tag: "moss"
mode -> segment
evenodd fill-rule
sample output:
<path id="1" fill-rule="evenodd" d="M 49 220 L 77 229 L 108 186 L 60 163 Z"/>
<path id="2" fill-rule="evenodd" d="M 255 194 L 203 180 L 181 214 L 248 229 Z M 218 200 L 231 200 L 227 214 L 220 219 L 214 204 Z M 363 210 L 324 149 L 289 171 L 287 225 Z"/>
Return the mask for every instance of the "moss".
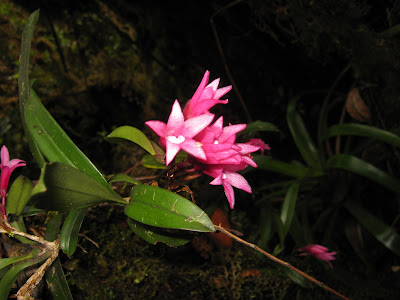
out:
<path id="1" fill-rule="evenodd" d="M 244 248 L 240 245 L 236 245 L 231 249 L 222 251 L 215 250 L 213 261 L 202 259 L 190 244 L 179 248 L 170 248 L 162 244 L 151 245 L 138 238 L 127 226 L 121 209 L 104 206 L 92 210 L 83 224 L 83 233 L 98 243 L 99 248 L 83 236 L 80 240 L 81 247 L 71 260 L 64 258 L 64 267 L 69 268 L 68 279 L 74 299 L 206 299 L 241 299 L 244 294 L 247 299 L 259 299 L 264 295 L 269 295 L 269 299 L 283 299 L 291 283 L 286 277 L 281 275 L 265 263 L 261 263 L 252 250 Z M 245 276 L 243 271 L 261 268 L 254 276 Z M 75 261 L 72 268 L 70 261 Z"/>

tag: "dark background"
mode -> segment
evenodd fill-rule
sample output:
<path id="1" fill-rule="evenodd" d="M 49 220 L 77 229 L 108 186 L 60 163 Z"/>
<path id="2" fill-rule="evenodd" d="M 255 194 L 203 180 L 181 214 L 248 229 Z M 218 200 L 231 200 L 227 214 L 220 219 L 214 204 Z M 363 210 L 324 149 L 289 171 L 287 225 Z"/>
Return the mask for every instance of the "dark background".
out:
<path id="1" fill-rule="evenodd" d="M 1 139 L 3 144 L 7 144 L 13 157 L 24 158 L 31 167 L 20 171 L 34 179 L 39 174 L 22 133 L 17 102 L 17 80 L 20 37 L 24 23 L 32 11 L 40 8 L 40 16 L 32 45 L 31 60 L 31 77 L 36 79 L 34 87 L 43 103 L 72 139 L 104 174 L 111 174 L 126 170 L 139 162 L 143 154 L 139 148 L 131 145 L 117 145 L 106 142 L 105 136 L 118 126 L 130 125 L 152 134 L 143 124 L 148 119 L 166 120 L 173 102 L 177 98 L 182 105 L 192 96 L 205 71 L 211 71 L 211 79 L 221 77 L 221 86 L 233 84 L 235 88 L 228 94 L 229 104 L 215 107 L 214 112 L 230 123 L 247 123 L 258 120 L 274 123 L 281 133 L 271 132 L 258 134 L 272 147 L 270 156 L 287 161 L 301 158 L 288 129 L 286 119 L 287 104 L 293 96 L 305 95 L 297 106 L 311 134 L 315 135 L 321 103 L 341 71 L 351 66 L 335 87 L 329 124 L 335 124 L 339 122 L 346 97 L 351 88 L 357 87 L 372 115 L 367 124 L 394 131 L 399 127 L 399 89 L 400 43 L 397 26 L 400 16 L 400 1 L 323 0 L 319 1 L 277 0 L 221 1 L 5 1 L 0 4 L 0 68 Z M 186 298 L 201 299 L 211 288 L 214 298 L 244 298 L 252 293 L 259 299 L 268 294 L 268 299 L 294 299 L 296 292 L 300 299 L 311 299 L 314 290 L 301 291 L 280 271 L 266 277 L 272 264 L 259 261 L 264 259 L 238 247 L 221 254 L 216 261 L 202 260 L 192 249 L 168 250 L 158 245 L 152 248 L 140 242 L 126 227 L 122 211 L 105 208 L 94 209 L 85 222 L 83 232 L 104 243 L 100 250 L 82 237 L 81 244 L 93 254 L 80 253 L 73 259 L 64 258 L 72 290 L 81 297 L 95 297 L 89 287 L 97 289 L 99 299 L 111 299 L 136 294 L 138 300 L 150 294 L 155 298 Z M 334 243 L 341 251 L 330 275 L 318 263 L 301 265 L 329 284 L 353 295 L 355 299 L 394 298 L 399 281 L 397 272 L 387 266 L 398 266 L 398 258 L 372 242 L 368 236 L 362 253 L 379 253 L 374 257 L 360 257 L 348 242 L 339 239 Z M 229 214 L 236 227 L 252 232 L 248 237 L 256 244 L 258 236 L 259 207 L 252 208 L 251 196 L 238 194 L 238 208 Z M 378 186 L 367 193 L 386 223 L 392 223 L 398 215 L 398 206 L 382 204 L 385 199 L 395 198 Z M 269 173 L 248 174 L 250 183 L 256 187 L 281 178 Z M 235 273 L 247 268 L 262 270 L 265 277 L 253 277 L 236 280 Z M 340 264 L 357 279 L 350 287 L 342 283 Z M 388 163 L 397 176 L 398 159 L 393 156 Z M 284 254 L 290 260 L 294 257 L 290 241 Z M 123 237 L 122 245 L 112 241 L 113 232 Z M 370 183 L 362 181 L 356 183 L 360 191 Z M 345 121 L 359 122 L 346 113 Z M 317 228 L 318 236 L 322 236 L 325 228 Z M 293 263 L 301 264 L 304 260 L 293 258 Z M 216 202 L 221 206 L 225 205 L 220 196 Z M 148 175 L 139 168 L 137 176 Z M 83 275 L 85 270 L 95 270 L 90 275 Z M 126 240 L 135 240 L 135 246 L 127 244 Z M 86 286 L 82 278 L 91 278 Z M 174 278 L 171 273 L 184 274 Z M 197 281 L 202 282 L 203 288 L 198 287 Z M 158 281 L 159 288 L 151 288 Z M 166 266 L 166 260 L 175 264 Z"/>

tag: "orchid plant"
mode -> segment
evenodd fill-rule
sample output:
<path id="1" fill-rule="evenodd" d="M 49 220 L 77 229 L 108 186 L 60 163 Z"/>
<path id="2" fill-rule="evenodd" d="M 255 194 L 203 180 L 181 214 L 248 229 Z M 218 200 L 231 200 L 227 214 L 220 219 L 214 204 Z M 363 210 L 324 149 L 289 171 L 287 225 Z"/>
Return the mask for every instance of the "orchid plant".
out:
<path id="1" fill-rule="evenodd" d="M 88 208 L 104 202 L 123 207 L 129 225 L 133 232 L 151 244 L 162 242 L 170 246 L 175 247 L 188 243 L 189 239 L 171 233 L 169 229 L 184 230 L 198 232 L 212 232 L 219 231 L 250 247 L 342 298 L 347 298 L 292 266 L 238 237 L 220 224 L 214 224 L 203 210 L 193 202 L 165 188 L 154 185 L 145 184 L 123 173 L 113 175 L 106 179 L 86 156 L 70 139 L 42 104 L 32 87 L 29 77 L 29 51 L 34 29 L 40 12 L 36 10 L 28 19 L 22 38 L 19 77 L 19 101 L 21 118 L 33 157 L 42 170 L 37 185 L 24 176 L 19 176 L 7 190 L 11 174 L 17 167 L 26 166 L 25 162 L 19 159 L 10 159 L 6 145 L 1 148 L 1 176 L 0 191 L 2 199 L 0 225 L 0 232 L 13 236 L 32 248 L 27 255 L 0 259 L 0 300 L 7 299 L 18 274 L 30 266 L 42 264 L 19 290 L 16 296 L 20 299 L 30 298 L 36 286 L 45 275 L 47 286 L 55 299 L 72 299 L 58 256 L 60 250 L 70 256 L 76 251 L 79 231 Z M 158 167 L 194 178 L 202 174 L 212 177 L 210 185 L 222 185 L 231 209 L 236 205 L 233 187 L 252 193 L 252 188 L 240 172 L 249 166 L 258 167 L 252 157 L 252 153 L 271 149 L 262 140 L 253 138 L 246 142 L 237 142 L 237 134 L 246 128 L 246 124 L 224 125 L 223 116 L 216 119 L 209 109 L 218 104 L 227 104 L 228 100 L 222 98 L 231 90 L 231 86 L 218 88 L 220 78 L 208 83 L 210 72 L 206 71 L 197 90 L 182 110 L 178 100 L 174 102 L 167 123 L 155 120 L 145 122 L 159 138 L 159 145 L 147 138 L 143 132 L 136 128 L 128 126 L 119 127 L 109 134 L 108 140 L 128 140 L 137 144 L 147 151 Z M 44 236 L 27 233 L 24 223 L 24 216 L 53 211 Z M 114 182 L 125 182 L 132 185 L 130 197 L 124 198 L 111 187 Z M 332 260 L 334 252 L 328 253 L 321 246 L 308 249 L 308 253 L 326 260 Z M 188 154 L 184 160 L 177 160 L 179 151 Z M 322 257 L 316 250 L 324 252 Z"/>
<path id="2" fill-rule="evenodd" d="M 208 111 L 216 104 L 227 104 L 228 100 L 219 99 L 231 90 L 231 86 L 218 88 L 219 78 L 207 85 L 210 72 L 206 71 L 200 84 L 193 96 L 186 104 L 183 111 L 177 99 L 174 103 L 167 124 L 160 121 L 147 121 L 146 124 L 158 135 L 161 146 L 166 149 L 166 166 L 170 164 L 181 149 L 188 153 L 188 162 L 192 164 L 194 169 L 215 178 L 209 184 L 214 185 L 222 185 L 231 208 L 234 209 L 235 199 L 233 186 L 251 194 L 251 188 L 246 179 L 237 172 L 243 170 L 249 165 L 258 167 L 251 157 L 251 153 L 261 150 L 270 149 L 262 140 L 254 139 L 246 143 L 236 143 L 236 134 L 246 128 L 246 124 L 242 124 L 223 126 L 223 117 L 218 118 L 215 122 L 211 124 L 215 116 Z"/>

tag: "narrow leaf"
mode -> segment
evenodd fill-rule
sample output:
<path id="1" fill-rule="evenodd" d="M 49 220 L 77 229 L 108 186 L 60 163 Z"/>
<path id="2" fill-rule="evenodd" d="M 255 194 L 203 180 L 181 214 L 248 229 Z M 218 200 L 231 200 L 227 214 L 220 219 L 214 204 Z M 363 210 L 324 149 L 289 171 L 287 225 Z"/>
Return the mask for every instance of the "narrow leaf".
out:
<path id="1" fill-rule="evenodd" d="M 277 132 L 279 131 L 278 127 L 275 125 L 269 122 L 259 121 L 259 120 L 248 124 L 244 130 L 240 132 L 240 134 L 247 135 L 251 135 L 257 132 L 264 131 L 271 132 L 269 131 Z"/>
<path id="2" fill-rule="evenodd" d="M 267 248 L 268 241 L 271 239 L 272 235 L 272 207 L 271 207 L 268 202 L 267 204 L 261 206 L 260 211 L 259 224 L 260 222 L 260 230 L 259 247 L 263 249 Z"/>
<path id="3" fill-rule="evenodd" d="M 8 270 L 1 279 L 0 282 L 0 298 L 1 300 L 6 299 L 8 299 L 9 293 L 13 284 L 14 284 L 17 279 L 19 275 L 23 270 L 44 260 L 48 257 L 48 255 L 38 256 L 39 252 L 40 253 L 40 249 L 36 249 L 32 251 L 34 252 L 33 256 L 34 259 L 22 262 L 15 265 Z"/>
<path id="4" fill-rule="evenodd" d="M 344 204 L 344 205 L 347 210 L 357 219 L 359 223 L 380 242 L 387 248 L 396 254 L 400 256 L 400 235 L 391 227 L 387 225 L 381 220 L 374 215 L 369 212 L 361 206 L 355 203 L 348 202 Z"/>
<path id="5" fill-rule="evenodd" d="M 153 157 L 155 156 L 148 155 L 144 155 L 141 162 L 143 166 L 147 168 L 158 169 L 167 169 L 165 162 L 163 163 L 160 162 Z"/>
<path id="6" fill-rule="evenodd" d="M 397 135 L 388 131 L 375 127 L 361 124 L 349 123 L 347 124 L 342 124 L 333 126 L 328 129 L 326 137 L 330 137 L 340 135 L 352 135 L 365 137 L 374 139 L 382 141 L 387 143 L 396 147 L 400 147 L 400 137 Z"/>
<path id="7" fill-rule="evenodd" d="M 57 239 L 62 221 L 63 214 L 59 213 L 58 213 L 50 219 L 50 220 L 47 224 L 47 225 L 44 237 L 47 241 L 51 241 L 51 242 Z"/>
<path id="8" fill-rule="evenodd" d="M 27 178 L 23 176 L 18 176 L 11 186 L 7 196 L 6 208 L 7 214 L 13 214 L 17 216 L 20 216 L 29 200 L 33 187 L 33 182 Z"/>
<path id="9" fill-rule="evenodd" d="M 71 293 L 59 258 L 58 257 L 46 271 L 45 275 L 47 286 L 50 291 L 52 295 L 53 299 L 62 300 L 72 300 L 73 298 Z"/>
<path id="10" fill-rule="evenodd" d="M 19 216 L 16 220 L 11 222 L 11 226 L 20 231 L 27 233 L 23 217 L 21 216 Z M 37 243 L 25 237 L 17 235 L 14 235 L 13 237 L 22 243 L 26 244 L 30 244 L 33 245 Z"/>
<path id="11" fill-rule="evenodd" d="M 34 255 L 34 254 L 36 255 L 34 251 L 33 251 L 28 254 L 23 256 L 12 257 L 8 258 L 1 258 L 0 261 L 0 269 L 4 268 L 12 264 L 25 260 L 30 259 L 35 256 Z"/>
<path id="12" fill-rule="evenodd" d="M 121 139 L 123 139 L 136 143 L 152 155 L 156 154 L 149 140 L 143 132 L 138 129 L 134 127 L 128 126 L 121 126 L 110 133 L 107 138 L 109 141 L 113 141 L 115 142 Z"/>
<path id="13" fill-rule="evenodd" d="M 178 247 L 183 245 L 189 242 L 190 240 L 169 235 L 157 233 L 152 227 L 145 225 L 134 220 L 128 217 L 128 223 L 132 231 L 144 240 L 149 243 L 154 245 L 159 242 L 164 243 L 171 247 Z"/>
<path id="14" fill-rule="evenodd" d="M 327 162 L 327 168 L 334 168 L 343 169 L 367 178 L 397 193 L 400 193 L 400 181 L 372 165 L 354 156 L 345 154 L 339 154 L 331 157 Z"/>
<path id="15" fill-rule="evenodd" d="M 275 172 L 297 178 L 299 179 L 307 177 L 315 177 L 323 175 L 322 171 L 307 168 L 298 164 L 284 162 L 267 156 L 259 155 L 254 155 L 253 158 L 258 165 L 257 169 Z"/>
<path id="16" fill-rule="evenodd" d="M 281 212 L 280 218 L 282 222 L 283 228 L 283 236 L 284 238 L 287 234 L 291 225 L 292 219 L 294 215 L 295 211 L 295 207 L 299 189 L 299 184 L 300 183 L 296 182 L 289 187 L 283 202 Z"/>
<path id="17" fill-rule="evenodd" d="M 297 97 L 292 99 L 289 103 L 287 111 L 287 121 L 294 140 L 305 162 L 311 167 L 315 169 L 321 169 L 321 164 L 318 151 L 313 142 L 310 136 L 300 115 L 296 109 L 296 104 L 298 99 Z"/>
<path id="18" fill-rule="evenodd" d="M 136 221 L 152 226 L 166 228 L 179 229 L 206 232 L 214 232 L 215 228 L 206 213 L 193 203 L 186 199 L 176 194 L 161 188 L 148 185 L 137 185 L 132 188 L 132 195 L 131 200 L 125 209 L 125 214 Z"/>
<path id="19" fill-rule="evenodd" d="M 25 116 L 25 110 L 30 94 L 29 69 L 30 65 L 29 63 L 31 44 L 35 27 L 39 17 L 39 10 L 36 10 L 30 15 L 22 33 L 21 46 L 21 50 L 19 62 L 18 80 L 19 96 L 19 105 L 21 118 L 25 134 L 30 148 L 34 158 L 40 167 L 45 164 L 45 159 L 42 154 L 37 145 L 30 134 L 26 123 Z"/>
<path id="20" fill-rule="evenodd" d="M 70 256 L 74 254 L 76 250 L 78 239 L 78 234 L 84 218 L 87 211 L 87 209 L 78 209 L 70 212 L 65 220 L 61 229 L 60 236 L 60 247 L 66 254 Z"/>
<path id="21" fill-rule="evenodd" d="M 86 156 L 73 142 L 67 135 L 42 104 L 32 88 L 25 111 L 25 118 L 29 132 L 32 137 L 38 146 L 42 154 L 46 157 L 49 162 L 53 162 L 58 161 L 78 169 L 86 173 L 98 181 L 102 185 L 111 190 L 111 189 L 102 175 L 93 164 Z"/>
<path id="22" fill-rule="evenodd" d="M 112 190 L 106 188 L 93 178 L 85 173 L 77 169 L 62 163 L 54 162 L 55 163 L 46 164 L 43 170 L 38 184 L 31 199 L 32 203 L 34 203 L 36 207 L 56 211 L 64 211 L 92 206 L 102 202 L 109 201 L 124 205 L 126 204 L 125 200 Z"/>
<path id="23" fill-rule="evenodd" d="M 131 183 L 136 185 L 137 184 L 142 184 L 141 182 L 124 173 L 117 173 L 119 174 L 115 174 L 108 179 L 109 184 L 110 183 L 119 182 L 126 182 Z"/>

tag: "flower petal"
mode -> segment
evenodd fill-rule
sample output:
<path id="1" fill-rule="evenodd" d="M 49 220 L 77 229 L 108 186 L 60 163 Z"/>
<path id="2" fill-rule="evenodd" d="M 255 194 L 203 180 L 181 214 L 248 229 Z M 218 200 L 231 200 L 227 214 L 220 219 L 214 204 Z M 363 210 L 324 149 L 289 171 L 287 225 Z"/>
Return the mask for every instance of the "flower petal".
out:
<path id="1" fill-rule="evenodd" d="M 226 174 L 226 178 L 225 181 L 231 185 L 235 187 L 243 190 L 249 193 L 252 193 L 251 187 L 250 186 L 245 178 L 241 175 L 237 173 L 224 171 L 226 172 L 223 173 Z"/>
<path id="2" fill-rule="evenodd" d="M 184 117 L 179 103 L 176 99 L 173 105 L 171 113 L 167 122 L 165 135 L 178 135 L 182 133 L 180 131 L 184 124 Z"/>
<path id="3" fill-rule="evenodd" d="M 151 128 L 158 136 L 163 137 L 164 137 L 165 127 L 166 129 L 166 125 L 164 122 L 153 120 L 155 121 L 148 121 L 144 123 Z"/>
<path id="4" fill-rule="evenodd" d="M 1 149 L 1 165 L 4 166 L 8 164 L 9 160 L 9 153 L 7 148 L 4 144 Z"/>
<path id="5" fill-rule="evenodd" d="M 169 164 L 175 157 L 181 148 L 181 145 L 180 145 L 173 143 L 169 142 L 171 141 L 166 140 L 166 165 L 170 165 Z"/>
<path id="6" fill-rule="evenodd" d="M 184 126 L 183 132 L 181 134 L 186 137 L 191 138 L 192 138 L 202 131 L 204 129 L 211 123 L 214 118 L 214 114 L 206 114 L 195 117 L 194 117 L 185 121 Z"/>
<path id="7" fill-rule="evenodd" d="M 181 149 L 182 149 L 195 157 L 199 159 L 205 160 L 206 158 L 206 156 L 203 149 L 202 150 L 201 143 L 199 146 L 199 143 L 192 139 L 187 139 L 180 145 Z"/>
<path id="8" fill-rule="evenodd" d="M 235 201 L 235 197 L 233 189 L 231 185 L 225 182 L 224 181 L 223 185 L 225 193 L 226 196 L 230 205 L 230 208 L 233 209 L 234 207 Z"/>

